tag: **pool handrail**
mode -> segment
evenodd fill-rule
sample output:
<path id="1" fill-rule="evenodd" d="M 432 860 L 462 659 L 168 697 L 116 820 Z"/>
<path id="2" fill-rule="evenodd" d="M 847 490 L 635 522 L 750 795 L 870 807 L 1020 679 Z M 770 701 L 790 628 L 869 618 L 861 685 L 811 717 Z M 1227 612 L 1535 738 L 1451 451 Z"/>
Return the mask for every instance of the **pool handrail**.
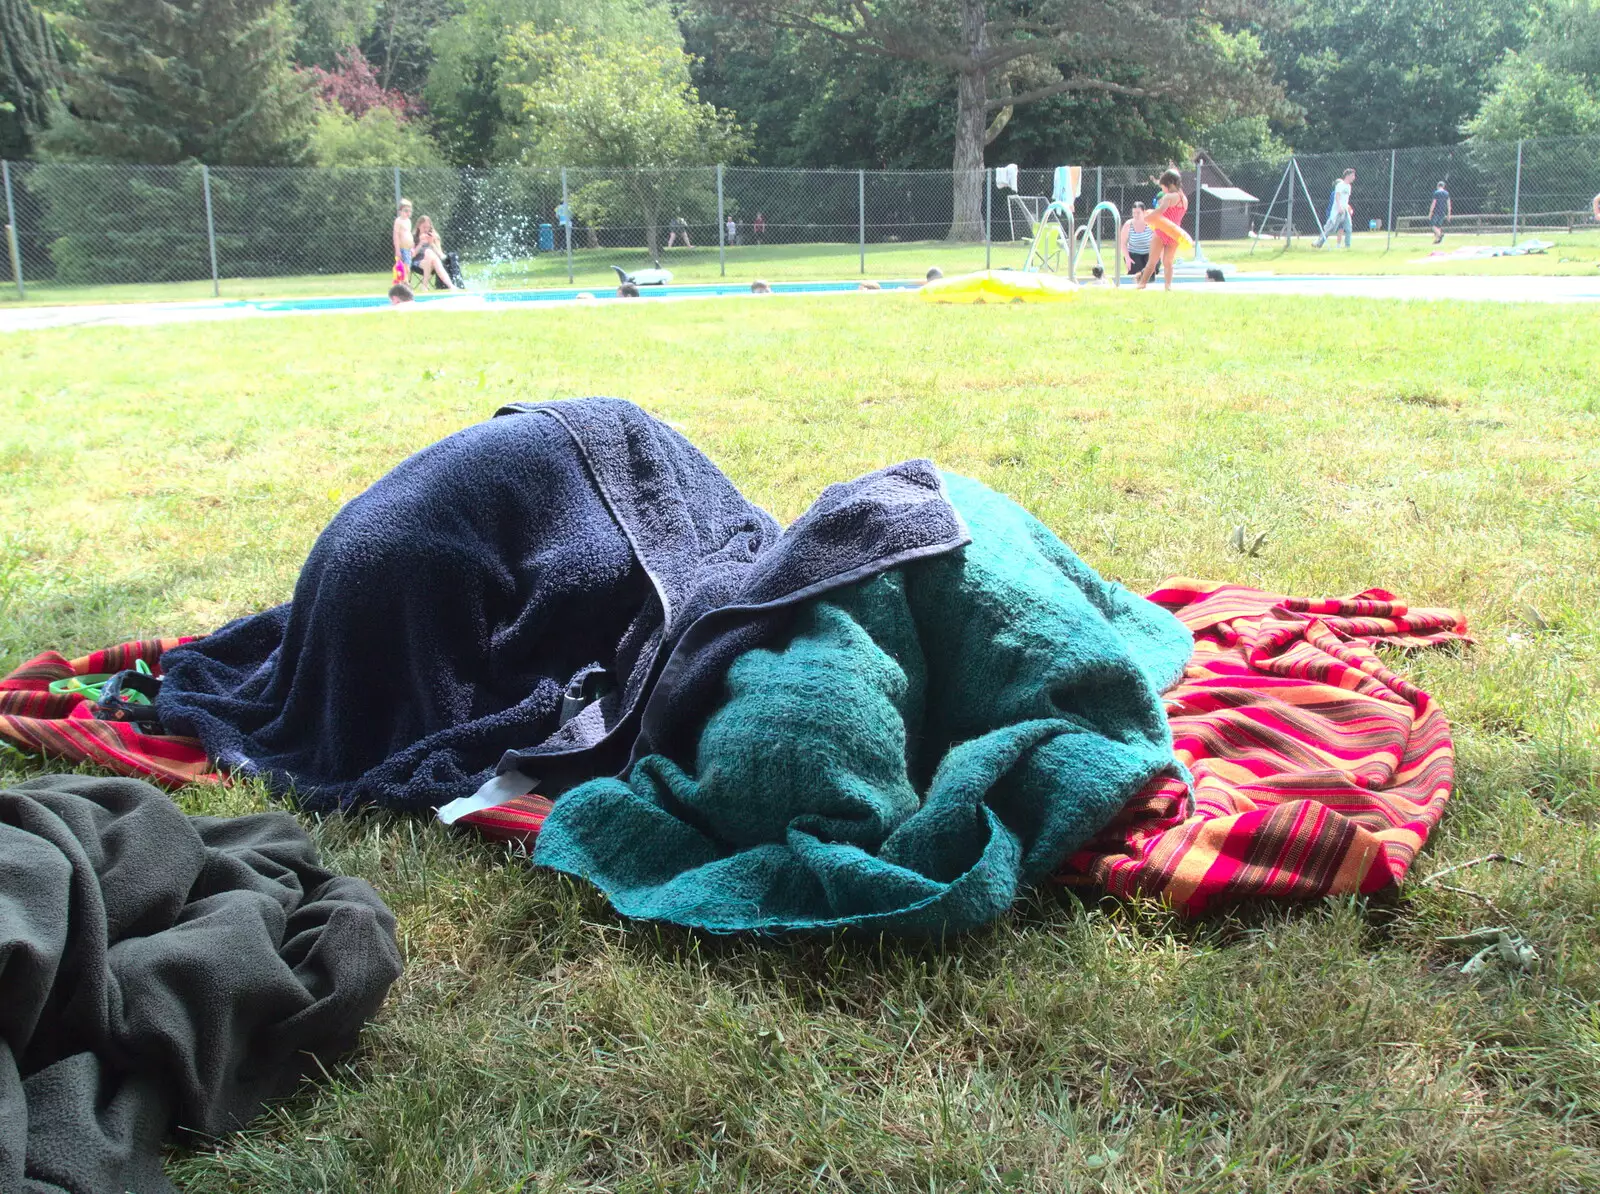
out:
<path id="1" fill-rule="evenodd" d="M 1071 204 L 1053 200 L 1045 209 L 1034 228 L 1023 272 L 1059 272 L 1049 262 L 1050 257 L 1059 257 L 1065 252 L 1068 278 L 1075 282 L 1074 265 L 1072 248 L 1077 230 Z M 1060 239 L 1055 253 L 1046 255 L 1040 244 L 1044 240 L 1043 231 L 1053 216 L 1061 226 L 1064 234 Z M 1038 266 L 1034 265 L 1037 254 Z"/>
<path id="2" fill-rule="evenodd" d="M 1076 262 L 1086 246 L 1093 241 L 1097 264 L 1103 268 L 1104 262 L 1102 251 L 1103 240 L 1098 234 L 1099 219 L 1102 213 L 1109 214 L 1112 219 L 1112 241 L 1115 266 L 1113 273 L 1113 285 L 1120 288 L 1121 270 L 1121 229 L 1123 221 L 1117 206 L 1109 200 L 1102 200 L 1088 213 L 1083 224 L 1078 230 L 1078 243 L 1074 246 L 1069 264 L 1069 277 L 1076 281 Z"/>

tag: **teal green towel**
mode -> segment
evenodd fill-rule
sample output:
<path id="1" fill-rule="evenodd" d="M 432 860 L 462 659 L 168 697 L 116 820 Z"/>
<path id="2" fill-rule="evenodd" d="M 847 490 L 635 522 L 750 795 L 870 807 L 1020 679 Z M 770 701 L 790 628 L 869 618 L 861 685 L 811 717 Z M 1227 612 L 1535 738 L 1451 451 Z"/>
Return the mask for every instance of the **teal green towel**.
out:
<path id="1" fill-rule="evenodd" d="M 660 754 L 640 758 L 626 778 L 589 781 L 559 797 L 538 838 L 534 862 L 592 880 L 624 915 L 716 930 L 814 930 L 845 926 L 916 935 L 971 929 L 1002 915 L 1024 885 L 1045 879 L 1153 776 L 1177 769 L 1160 693 L 1180 678 L 1193 638 L 1173 616 L 1095 573 L 1029 513 L 977 482 L 946 474 L 949 497 L 968 525 L 973 542 L 962 551 L 915 563 L 814 600 L 799 610 L 787 641 L 741 655 L 727 671 L 726 698 L 701 731 L 692 773 Z"/>

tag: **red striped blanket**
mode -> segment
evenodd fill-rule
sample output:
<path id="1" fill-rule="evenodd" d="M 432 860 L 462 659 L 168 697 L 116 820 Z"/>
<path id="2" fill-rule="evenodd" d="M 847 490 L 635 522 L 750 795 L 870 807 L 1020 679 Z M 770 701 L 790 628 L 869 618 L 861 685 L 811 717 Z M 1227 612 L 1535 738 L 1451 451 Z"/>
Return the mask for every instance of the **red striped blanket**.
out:
<path id="1" fill-rule="evenodd" d="M 132 668 L 142 659 L 158 675 L 162 652 L 191 639 L 173 638 L 126 643 L 70 660 L 51 650 L 37 656 L 0 681 L 0 739 L 24 751 L 99 765 L 119 774 L 147 779 L 173 789 L 195 782 L 218 782 L 222 777 L 214 771 L 197 739 L 142 733 L 130 723 L 95 720 L 91 702 L 79 693 L 50 693 L 51 683 L 71 677 L 113 673 Z"/>
<path id="2" fill-rule="evenodd" d="M 1061 882 L 1100 887 L 1113 895 L 1155 897 L 1190 915 L 1215 903 L 1253 897 L 1291 899 L 1374 891 L 1399 882 L 1441 815 L 1454 785 L 1449 725 L 1433 699 L 1380 662 L 1374 646 L 1417 648 L 1469 642 L 1461 615 L 1442 609 L 1412 609 L 1376 588 L 1351 598 L 1319 600 L 1287 597 L 1235 586 L 1172 579 L 1149 596 L 1176 615 L 1195 634 L 1196 650 L 1182 681 L 1165 696 L 1177 753 L 1193 780 L 1157 780 L 1127 804 L 1110 826 L 1062 867 Z M 91 721 L 83 699 L 39 696 L 52 680 L 66 675 L 118 670 L 142 656 L 155 669 L 162 649 L 180 640 L 132 644 L 71 661 L 47 652 L 0 682 L 0 736 L 27 749 L 95 763 L 172 786 L 217 779 L 195 740 L 140 735 L 125 724 Z M 461 818 L 489 837 L 532 843 L 551 805 L 534 794 Z"/>
<path id="3" fill-rule="evenodd" d="M 1173 579 L 1149 596 L 1178 616 L 1196 636 L 1196 649 L 1183 680 L 1165 696 L 1177 754 L 1193 779 L 1152 782 L 1090 845 L 1067 860 L 1063 882 L 1100 885 L 1110 894 L 1155 897 L 1190 915 L 1216 902 L 1255 897 L 1290 899 L 1374 891 L 1399 882 L 1442 814 L 1453 787 L 1453 754 L 1447 721 L 1433 698 L 1382 664 L 1373 646 L 1417 648 L 1469 641 L 1461 614 L 1443 609 L 1411 609 L 1383 590 L 1372 589 L 1348 599 L 1311 600 L 1273 595 L 1242 587 Z"/>

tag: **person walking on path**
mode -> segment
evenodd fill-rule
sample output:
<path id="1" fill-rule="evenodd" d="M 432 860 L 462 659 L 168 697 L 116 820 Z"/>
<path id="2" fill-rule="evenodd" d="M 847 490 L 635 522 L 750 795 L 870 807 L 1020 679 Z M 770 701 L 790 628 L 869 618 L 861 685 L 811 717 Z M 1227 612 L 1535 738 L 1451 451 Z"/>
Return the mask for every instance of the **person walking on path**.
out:
<path id="1" fill-rule="evenodd" d="M 1350 249 L 1353 229 L 1353 207 L 1351 203 L 1351 194 L 1357 171 L 1352 168 L 1345 170 L 1339 180 L 1335 183 L 1328 216 L 1314 247 L 1321 248 L 1331 235 L 1336 241 L 1342 233 L 1345 248 Z"/>
<path id="2" fill-rule="evenodd" d="M 1433 244 L 1440 244 L 1444 238 L 1446 223 L 1453 214 L 1453 208 L 1450 194 L 1444 181 L 1442 180 L 1437 183 L 1436 189 L 1433 193 L 1430 208 L 1430 224 L 1434 237 Z"/>
<path id="3" fill-rule="evenodd" d="M 666 247 L 670 249 L 680 236 L 684 247 L 693 248 L 690 238 L 688 221 L 680 214 L 673 218 L 670 225 L 669 238 Z"/>

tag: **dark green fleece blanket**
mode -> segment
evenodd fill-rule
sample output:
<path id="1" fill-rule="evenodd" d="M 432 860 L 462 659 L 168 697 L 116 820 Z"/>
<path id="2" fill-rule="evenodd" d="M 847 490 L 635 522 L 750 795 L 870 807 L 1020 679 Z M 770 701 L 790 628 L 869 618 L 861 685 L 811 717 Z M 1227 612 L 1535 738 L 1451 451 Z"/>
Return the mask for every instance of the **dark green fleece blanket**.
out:
<path id="1" fill-rule="evenodd" d="M 967 548 L 897 569 L 813 600 L 798 611 L 786 642 L 739 656 L 726 673 L 726 700 L 703 726 L 692 770 L 658 754 L 639 759 L 625 778 L 590 781 L 560 796 L 538 839 L 534 861 L 594 881 L 622 914 L 718 930 L 811 930 L 845 926 L 917 935 L 971 929 L 1004 913 L 1024 885 L 1045 879 L 1154 775 L 1177 768 L 1160 694 L 1180 677 L 1193 639 L 1171 615 L 1092 571 L 1044 526 L 1006 498 L 969 479 L 946 475 L 949 497 L 972 533 Z"/>

